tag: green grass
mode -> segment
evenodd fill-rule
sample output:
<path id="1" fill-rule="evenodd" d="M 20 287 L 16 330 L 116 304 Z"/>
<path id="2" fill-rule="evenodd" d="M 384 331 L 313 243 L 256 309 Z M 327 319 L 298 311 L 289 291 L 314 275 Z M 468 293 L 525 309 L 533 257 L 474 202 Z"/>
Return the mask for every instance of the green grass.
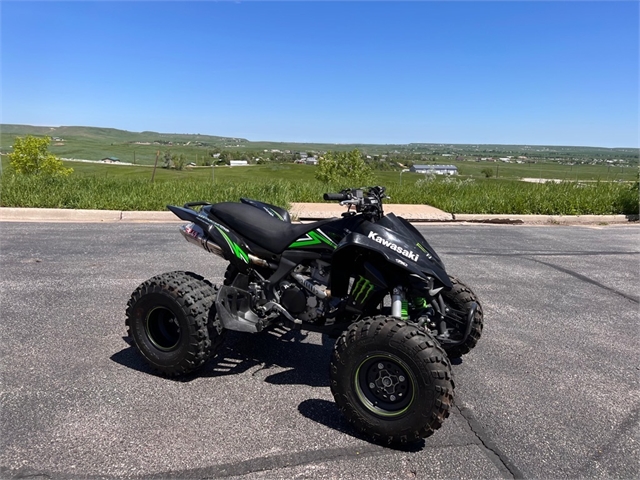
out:
<path id="1" fill-rule="evenodd" d="M 74 175 L 64 178 L 27 177 L 4 174 L 1 180 L 0 206 L 23 207 L 134 210 L 164 210 L 167 204 L 183 204 L 190 201 L 205 200 L 214 203 L 222 201 L 238 201 L 240 197 L 255 198 L 287 208 L 291 202 L 320 202 L 324 192 L 338 190 L 338 186 L 327 186 L 315 181 L 296 180 L 291 178 L 275 180 L 258 176 L 241 180 L 223 179 L 215 182 L 186 178 L 179 181 L 159 181 L 152 183 L 148 179 Z M 562 183 L 533 184 L 503 180 L 467 181 L 450 179 L 416 183 L 404 181 L 402 187 L 397 181 L 385 182 L 391 203 L 428 204 L 452 213 L 528 214 L 638 214 L 638 185 L 596 182 L 590 184 Z"/>
<path id="2" fill-rule="evenodd" d="M 613 149 L 586 147 L 545 147 L 499 146 L 483 145 L 479 146 L 461 145 L 352 145 L 280 143 L 274 142 L 252 142 L 245 139 L 189 134 L 166 134 L 154 132 L 131 132 L 108 128 L 74 127 L 61 127 L 57 128 L 9 125 L 2 125 L 0 136 L 0 151 L 9 152 L 17 136 L 23 136 L 27 134 L 57 136 L 64 139 L 63 145 L 51 144 L 50 151 L 59 157 L 93 160 L 99 160 L 106 157 L 118 157 L 121 161 L 141 165 L 153 165 L 158 151 L 163 152 L 169 148 L 173 154 L 184 154 L 188 162 L 200 163 L 211 148 L 215 147 L 233 152 L 252 151 L 255 155 L 267 156 L 262 150 L 276 148 L 281 150 L 304 151 L 349 150 L 357 147 L 362 151 L 373 155 L 397 151 L 402 153 L 403 158 L 418 163 L 434 163 L 414 154 L 422 151 L 427 158 L 432 159 L 437 163 L 455 164 L 462 176 L 482 177 L 481 170 L 488 168 L 499 178 L 517 178 L 526 177 L 568 180 L 635 180 L 637 176 L 638 149 Z M 499 157 L 504 154 L 523 155 L 538 158 L 538 162 L 529 164 L 459 161 L 440 155 L 446 151 L 454 151 L 469 158 L 486 157 Z M 568 156 L 573 155 L 585 161 L 624 158 L 629 167 L 614 167 L 603 164 L 593 165 L 572 165 L 543 160 Z M 105 165 L 89 166 L 70 161 L 71 166 L 80 173 L 95 174 L 104 174 Z M 163 145 L 140 145 L 132 142 L 152 142 L 158 140 L 182 143 L 170 147 Z M 114 171 L 114 175 L 147 175 L 146 171 L 133 169 L 129 171 Z M 179 172 L 176 176 L 162 174 L 162 178 L 182 178 L 187 172 Z M 194 169 L 193 175 L 207 175 L 204 170 Z M 208 146 L 194 146 L 195 141 L 205 142 Z M 301 176 L 296 179 L 313 179 L 313 175 Z M 298 170 L 289 170 L 287 174 L 298 175 Z M 440 153 L 425 154 L 428 150 L 439 150 Z M 541 159 L 537 155 L 547 155 Z M 191 145 L 184 145 L 191 140 Z M 280 178 L 274 174 L 272 178 Z"/>
<path id="3" fill-rule="evenodd" d="M 324 192 L 340 190 L 341 185 L 325 186 L 314 179 L 315 167 L 306 165 L 280 164 L 239 167 L 201 167 L 180 171 L 156 168 L 155 182 L 151 183 L 153 168 L 148 166 L 127 166 L 72 162 L 64 162 L 75 170 L 71 176 L 59 179 L 13 176 L 7 158 L 3 156 L 0 198 L 0 206 L 133 210 L 164 210 L 167 204 L 182 204 L 189 201 L 202 200 L 213 202 L 236 201 L 243 196 L 262 200 L 285 207 L 292 202 L 319 202 Z M 375 171 L 376 183 L 387 187 L 391 203 L 428 204 L 452 213 L 524 214 L 638 214 L 638 184 L 630 182 L 596 181 L 604 171 L 592 166 L 574 166 L 571 170 L 585 183 L 570 182 L 538 184 L 521 182 L 510 178 L 503 178 L 502 173 L 513 166 L 512 174 L 528 169 L 528 165 L 500 165 L 500 178 L 486 179 L 475 171 L 479 166 L 474 162 L 468 162 L 469 171 L 461 168 L 461 173 L 477 175 L 472 178 L 467 175 L 430 180 L 420 174 Z M 544 175 L 562 179 L 562 165 L 550 165 Z M 617 172 L 609 173 L 609 180 L 619 179 Z M 638 178 L 635 173 L 625 178 Z"/>
<path id="4" fill-rule="evenodd" d="M 525 178 L 558 179 L 567 181 L 586 180 L 599 180 L 608 181 L 622 180 L 631 181 L 637 178 L 637 167 L 611 167 L 603 165 L 566 165 L 555 163 L 533 163 L 529 164 L 472 162 L 451 162 L 458 167 L 460 176 L 485 176 L 481 171 L 488 168 L 492 170 L 494 178 L 505 178 L 510 179 Z"/>
<path id="5" fill-rule="evenodd" d="M 506 180 L 524 178 L 551 178 L 569 181 L 576 180 L 605 181 L 635 181 L 638 177 L 638 169 L 631 167 L 608 167 L 601 165 L 583 165 L 569 166 L 549 163 L 528 165 L 514 164 L 501 164 L 497 167 L 499 171 L 499 179 Z M 278 180 L 285 179 L 292 181 L 315 181 L 314 177 L 316 166 L 293 164 L 267 164 L 238 167 L 219 166 L 214 168 L 215 180 L 244 181 L 257 178 Z M 153 169 L 152 165 L 140 166 L 114 165 L 98 163 L 74 162 L 64 162 L 65 166 L 73 168 L 75 176 L 93 176 L 111 178 L 130 178 L 151 179 Z M 212 167 L 187 167 L 183 170 L 164 169 L 159 166 L 156 170 L 155 180 L 210 180 L 212 176 Z M 457 162 L 461 178 L 471 177 L 481 182 L 485 177 L 480 171 L 488 167 L 486 163 L 474 162 Z M 383 184 L 400 181 L 400 173 L 392 171 L 374 171 L 378 182 Z M 401 175 L 404 183 L 413 184 L 425 175 L 406 172 Z M 2 156 L 2 167 L 4 171 L 11 171 L 7 157 Z M 489 180 L 495 181 L 496 164 L 490 164 L 495 176 Z"/>

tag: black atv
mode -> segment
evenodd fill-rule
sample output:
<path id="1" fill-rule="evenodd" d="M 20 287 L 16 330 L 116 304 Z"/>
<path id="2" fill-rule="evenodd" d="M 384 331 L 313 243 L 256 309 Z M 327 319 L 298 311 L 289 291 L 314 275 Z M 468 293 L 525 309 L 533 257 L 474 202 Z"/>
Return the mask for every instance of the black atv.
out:
<path id="1" fill-rule="evenodd" d="M 241 203 L 187 203 L 183 207 L 167 206 L 178 217 L 190 223 L 179 228 L 186 240 L 230 262 L 220 287 L 191 272 L 171 272 L 151 278 L 138 287 L 128 303 L 126 324 L 134 344 L 149 364 L 164 375 L 177 376 L 193 372 L 218 351 L 226 330 L 256 333 L 278 324 L 337 337 L 330 365 L 331 391 L 341 411 L 358 429 L 381 443 L 408 443 L 427 436 L 440 427 L 452 407 L 454 386 L 449 359 L 468 353 L 477 343 L 483 327 L 483 311 L 474 293 L 460 281 L 448 275 L 440 258 L 420 233 L 405 219 L 383 212 L 384 186 L 323 195 L 325 200 L 334 200 L 350 208 L 341 217 L 302 224 L 292 223 L 288 211 L 256 200 L 241 199 Z"/>

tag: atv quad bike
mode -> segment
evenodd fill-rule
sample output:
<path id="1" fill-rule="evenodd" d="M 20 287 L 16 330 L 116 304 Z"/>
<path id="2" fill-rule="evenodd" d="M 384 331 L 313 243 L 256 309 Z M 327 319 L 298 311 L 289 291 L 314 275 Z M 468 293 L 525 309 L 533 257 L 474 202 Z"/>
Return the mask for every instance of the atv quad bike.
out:
<path id="1" fill-rule="evenodd" d="M 349 209 L 341 217 L 303 224 L 293 224 L 287 210 L 255 200 L 241 199 L 241 203 L 217 203 L 197 202 L 167 208 L 188 223 L 179 229 L 186 240 L 229 261 L 223 285 L 215 285 L 192 272 L 171 272 L 151 278 L 138 287 L 128 303 L 126 324 L 134 345 L 152 367 L 166 376 L 186 375 L 202 365 L 219 350 L 226 330 L 257 333 L 277 324 L 327 334 L 337 339 L 330 363 L 331 391 L 340 410 L 356 428 L 380 443 L 408 443 L 430 435 L 440 427 L 452 407 L 454 386 L 449 359 L 468 353 L 480 339 L 483 323 L 482 307 L 471 289 L 446 273 L 443 262 L 416 228 L 402 218 L 383 212 L 384 186 L 325 194 L 323 199 L 338 201 Z"/>

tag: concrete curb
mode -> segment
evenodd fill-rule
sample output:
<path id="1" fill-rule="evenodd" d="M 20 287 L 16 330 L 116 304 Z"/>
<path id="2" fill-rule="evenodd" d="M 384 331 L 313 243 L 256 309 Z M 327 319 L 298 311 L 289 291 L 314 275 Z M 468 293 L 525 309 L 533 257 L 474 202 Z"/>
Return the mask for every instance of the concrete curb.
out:
<path id="1" fill-rule="evenodd" d="M 580 216 L 546 215 L 500 215 L 450 214 L 426 205 L 410 205 L 388 204 L 385 208 L 385 213 L 394 213 L 413 222 L 440 223 L 464 223 L 515 224 L 540 225 L 588 225 L 625 224 L 638 221 L 638 215 L 584 215 Z M 0 221 L 9 222 L 106 223 L 120 222 L 129 223 L 143 222 L 150 223 L 185 223 L 169 211 L 133 211 L 54 209 L 44 208 L 22 208 L 0 207 Z M 293 203 L 291 209 L 292 215 L 302 221 L 339 217 L 346 209 L 336 204 L 323 204 Z"/>
<path id="2" fill-rule="evenodd" d="M 453 215 L 431 206 L 425 205 L 385 204 L 384 211 L 386 214 L 391 213 L 411 221 L 451 221 L 455 219 Z M 346 207 L 341 206 L 337 203 L 293 203 L 290 212 L 293 217 L 302 220 L 316 220 L 335 217 L 340 217 L 342 213 L 347 211 Z"/>
<path id="3" fill-rule="evenodd" d="M 622 224 L 638 221 L 638 215 L 578 215 L 574 216 L 562 215 L 535 215 L 481 214 L 454 214 L 454 221 L 459 222 L 500 224 L 520 224 L 543 225 L 582 225 L 605 224 Z"/>
<path id="4" fill-rule="evenodd" d="M 122 211 L 106 210 L 86 210 L 64 209 L 38 208 L 18 208 L 2 207 L 0 210 L 0 221 L 31 222 L 86 222 L 90 223 L 101 222 L 111 222 L 120 221 L 122 215 Z"/>

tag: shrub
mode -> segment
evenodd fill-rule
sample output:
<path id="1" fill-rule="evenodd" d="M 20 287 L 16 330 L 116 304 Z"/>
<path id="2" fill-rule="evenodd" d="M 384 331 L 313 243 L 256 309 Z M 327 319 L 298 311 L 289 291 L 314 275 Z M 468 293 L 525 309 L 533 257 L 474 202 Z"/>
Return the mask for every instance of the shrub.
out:
<path id="1" fill-rule="evenodd" d="M 69 175 L 73 170 L 69 168 L 65 168 L 62 161 L 57 157 L 49 152 L 50 137 L 39 138 L 28 135 L 25 138 L 17 137 L 13 146 L 13 150 L 9 157 L 11 166 L 17 174 L 28 175 L 63 176 Z"/>

